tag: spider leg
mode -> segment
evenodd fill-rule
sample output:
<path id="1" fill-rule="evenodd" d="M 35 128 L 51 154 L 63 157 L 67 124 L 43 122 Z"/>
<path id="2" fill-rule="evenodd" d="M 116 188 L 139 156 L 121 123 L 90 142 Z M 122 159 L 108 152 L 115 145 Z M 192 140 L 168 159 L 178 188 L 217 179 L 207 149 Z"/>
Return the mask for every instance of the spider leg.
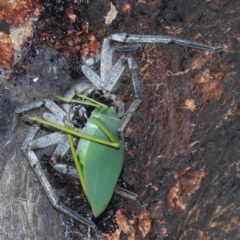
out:
<path id="1" fill-rule="evenodd" d="M 115 75 L 111 85 L 110 81 L 107 82 L 110 84 L 106 84 L 97 74 L 87 65 L 82 65 L 82 70 L 84 74 L 94 86 L 96 86 L 97 89 L 103 90 L 105 96 L 110 98 L 115 103 L 118 108 L 118 116 L 121 117 L 124 115 L 124 103 L 118 98 L 113 94 L 109 93 L 111 91 L 105 91 L 109 89 L 113 90 L 112 89 L 123 71 L 125 67 L 124 64 L 124 57 L 123 57 L 119 59 L 119 60 L 114 66 L 111 72 L 111 73 L 116 71 L 119 73 Z M 111 76 L 107 78 L 110 79 Z M 107 70 L 108 72 L 110 71 L 108 70 Z M 109 88 L 106 87 L 109 86 Z"/>
<path id="2" fill-rule="evenodd" d="M 90 68 L 86 65 L 82 68 L 83 72 L 88 79 L 98 88 L 105 90 L 104 93 L 106 95 L 114 101 L 118 107 L 118 113 L 120 117 L 123 115 L 122 121 L 119 127 L 119 135 L 120 139 L 123 139 L 123 132 L 130 119 L 138 107 L 142 100 L 142 91 L 138 73 L 138 67 L 136 62 L 131 55 L 124 56 L 126 55 L 121 56 L 116 63 L 112 67 L 112 56 L 115 48 L 111 47 L 110 41 L 112 34 L 109 38 L 105 38 L 103 43 L 101 57 L 101 78 Z M 120 77 L 126 67 L 127 63 L 129 67 L 134 88 L 135 96 L 135 101 L 131 104 L 129 108 L 123 116 L 124 109 L 124 105 L 122 101 L 115 96 L 115 95 L 111 93 Z M 126 47 L 127 51 L 133 50 Z M 136 45 L 134 48 L 138 47 L 140 45 Z M 97 82 L 97 85 L 94 84 Z M 122 47 L 125 48 L 125 46 Z"/>
<path id="3" fill-rule="evenodd" d="M 108 76 L 110 71 L 111 71 L 112 67 L 112 60 L 113 56 L 114 48 L 112 48 L 110 40 L 107 38 L 105 38 L 103 42 L 101 54 L 101 58 L 100 73 L 101 78 L 103 83 L 106 83 L 107 76 Z M 105 85 L 106 86 L 108 84 L 105 84 Z"/>
<path id="4" fill-rule="evenodd" d="M 210 46 L 197 42 L 182 39 L 174 37 L 169 36 L 153 35 L 138 35 L 122 33 L 116 33 L 109 36 L 108 35 L 108 39 L 109 39 L 120 42 L 129 43 L 163 43 L 167 44 L 171 43 L 175 43 L 182 46 L 194 48 L 206 51 L 215 52 L 225 49 L 228 46 L 224 45 L 215 47 Z"/>
<path id="5" fill-rule="evenodd" d="M 133 102 L 125 113 L 123 117 L 120 125 L 118 130 L 120 139 L 123 139 L 123 133 L 130 119 L 140 104 L 142 100 L 142 90 L 139 78 L 138 71 L 138 67 L 136 62 L 132 56 L 130 55 L 129 55 L 124 58 L 127 60 L 133 84 L 135 96 L 135 98 L 134 102 Z M 116 82 L 114 83 L 113 81 L 113 86 L 115 85 L 118 79 L 117 77 L 115 80 Z M 125 68 L 125 66 L 122 66 L 122 68 Z M 109 74 L 110 75 L 112 72 L 109 73 Z"/>
<path id="6" fill-rule="evenodd" d="M 136 51 L 143 46 L 141 45 L 143 44 L 136 44 L 138 45 L 124 46 L 116 46 L 115 45 L 114 50 L 118 52 L 123 52 Z"/>
<path id="7" fill-rule="evenodd" d="M 43 119 L 47 120 L 48 121 L 56 124 L 62 126 L 64 126 L 63 119 L 63 117 L 61 116 L 56 115 L 48 112 L 44 112 L 43 115 Z"/>
<path id="8" fill-rule="evenodd" d="M 50 110 L 56 117 L 57 115 L 59 119 L 63 119 L 64 116 L 66 116 L 66 112 L 65 112 L 56 104 L 52 101 L 47 99 L 44 99 L 36 101 L 26 104 L 22 105 L 16 108 L 13 117 L 12 126 L 10 131 L 11 132 L 4 137 L 7 137 L 13 135 L 15 132 L 18 121 L 19 114 L 23 113 L 30 110 L 40 108 L 43 106 L 44 106 Z M 53 117 L 53 119 L 49 121 L 51 121 L 55 122 Z M 57 121 L 57 124 L 59 124 L 59 121 Z M 46 117 L 46 115 L 42 117 Z"/>
<path id="9" fill-rule="evenodd" d="M 44 172 L 36 155 L 33 150 L 35 148 L 39 147 L 39 143 L 43 148 L 43 145 L 48 145 L 45 143 L 43 143 L 45 139 L 43 137 L 42 140 L 36 139 L 38 140 L 33 140 L 34 137 L 39 129 L 39 125 L 34 125 L 30 130 L 23 144 L 22 149 L 22 150 L 24 154 L 28 160 L 31 166 L 34 170 L 50 201 L 55 208 L 73 218 L 76 220 L 81 222 L 85 224 L 94 230 L 97 235 L 99 236 L 100 234 L 97 227 L 94 222 L 91 221 L 86 218 L 83 217 L 71 209 L 59 203 L 59 202 Z M 53 143 L 54 141 L 57 142 L 57 140 L 51 139 L 51 136 L 50 139 Z M 54 133 L 56 138 L 58 133 Z"/>
<path id="10" fill-rule="evenodd" d="M 95 55 L 97 56 L 91 57 L 85 60 L 83 65 L 81 67 L 82 71 L 87 78 L 87 79 L 91 81 L 93 85 L 99 89 L 101 88 L 101 84 L 102 80 L 101 79 L 90 67 L 92 65 L 93 65 L 101 60 L 101 55 L 99 54 Z M 78 86 L 79 89 L 77 89 L 79 93 L 80 92 L 83 93 L 82 84 L 84 83 L 80 83 L 75 85 Z M 69 94 L 67 92 L 64 96 L 70 98 Z"/>
<path id="11" fill-rule="evenodd" d="M 113 101 L 118 108 L 117 110 L 118 116 L 119 118 L 123 117 L 125 113 L 124 104 L 116 95 L 108 93 L 109 94 L 107 94 L 109 98 Z"/>
<path id="12" fill-rule="evenodd" d="M 134 113 L 141 102 L 142 100 L 142 91 L 138 73 L 138 67 L 136 62 L 132 56 L 128 55 L 129 56 L 122 56 L 115 64 L 111 69 L 106 71 L 108 75 L 104 77 L 106 78 L 103 84 L 104 84 L 105 89 L 111 92 L 114 87 L 119 79 L 126 66 L 127 62 L 129 67 L 134 88 L 135 96 L 136 100 L 133 102 L 125 113 L 123 117 L 120 125 L 118 130 L 120 138 L 121 139 L 119 140 L 124 139 L 123 133 L 130 119 Z M 115 193 L 116 193 L 124 197 L 134 200 L 138 202 L 142 205 L 144 206 L 145 205 L 143 201 L 140 196 L 135 193 L 134 193 L 123 188 L 117 186 L 115 189 Z M 116 103 L 118 99 L 115 95 L 111 94 L 109 94 L 110 98 Z M 104 55 L 106 53 L 102 54 L 102 58 L 108 58 L 108 56 Z M 128 51 L 133 50 L 133 49 L 126 47 L 126 51 Z M 123 109 L 122 111 L 124 111 L 124 105 L 120 99 Z M 103 61 L 103 64 L 105 64 L 105 61 Z M 136 46 L 134 46 L 135 50 Z M 110 51 L 105 51 L 108 52 Z"/>
<path id="13" fill-rule="evenodd" d="M 69 148 L 68 140 L 66 135 L 58 132 L 54 132 L 56 133 L 49 134 L 32 141 L 29 145 L 29 146 L 32 150 L 37 149 L 43 148 L 52 145 L 58 144 L 58 145 L 53 154 L 50 163 L 53 168 L 57 171 L 61 173 L 76 176 L 77 174 L 76 170 L 72 167 L 65 164 L 58 164 L 57 162 L 65 155 Z M 47 112 L 43 113 L 43 118 L 46 120 L 59 125 L 64 126 L 63 120 L 63 116 L 67 114 L 53 102 L 49 100 L 41 100 L 31 104 L 23 105 L 16 109 L 16 113 L 21 113 L 25 111 L 30 110 L 37 107 L 37 108 L 42 106 L 40 105 L 43 104 L 54 113 L 49 113 Z"/>
<path id="14" fill-rule="evenodd" d="M 116 85 L 116 84 L 126 67 L 127 63 L 127 57 L 124 55 L 122 55 L 109 71 L 108 75 L 106 77 L 105 81 L 103 81 L 104 87 L 107 91 L 112 92 L 112 91 Z"/>
<path id="15" fill-rule="evenodd" d="M 63 134 L 63 135 L 60 142 L 59 143 L 56 148 L 52 155 L 50 163 L 55 170 L 63 174 L 66 174 L 76 178 L 78 177 L 78 174 L 76 168 L 72 166 L 68 166 L 67 164 L 59 164 L 58 161 L 62 159 L 62 158 L 67 152 L 69 148 L 69 143 L 66 134 Z"/>
<path id="16" fill-rule="evenodd" d="M 49 146 L 59 144 L 52 155 L 50 163 L 53 168 L 60 173 L 70 175 L 75 177 L 77 176 L 77 172 L 75 168 L 71 166 L 69 166 L 65 164 L 59 164 L 58 161 L 65 155 L 69 148 L 69 145 L 67 137 L 65 134 L 58 132 L 56 132 L 49 134 L 31 141 L 29 144 L 28 148 L 32 150 L 34 150 L 49 147 Z"/>
<path id="17" fill-rule="evenodd" d="M 43 99 L 41 100 L 36 101 L 26 104 L 25 104 L 17 108 L 16 107 L 15 113 L 18 114 L 34 109 L 39 108 L 43 106 L 44 106 L 48 109 L 54 114 L 63 118 L 66 114 L 59 106 L 52 101 L 47 99 Z"/>
<path id="18" fill-rule="evenodd" d="M 115 193 L 124 197 L 138 202 L 141 206 L 145 206 L 145 204 L 141 197 L 137 194 L 121 187 L 117 186 L 116 187 L 114 193 L 115 191 Z"/>
<path id="19" fill-rule="evenodd" d="M 88 65 L 84 64 L 81 67 L 82 71 L 88 80 L 90 80 L 94 86 L 96 86 L 97 89 L 101 89 L 102 83 L 102 81 L 98 74 L 95 73 Z"/>

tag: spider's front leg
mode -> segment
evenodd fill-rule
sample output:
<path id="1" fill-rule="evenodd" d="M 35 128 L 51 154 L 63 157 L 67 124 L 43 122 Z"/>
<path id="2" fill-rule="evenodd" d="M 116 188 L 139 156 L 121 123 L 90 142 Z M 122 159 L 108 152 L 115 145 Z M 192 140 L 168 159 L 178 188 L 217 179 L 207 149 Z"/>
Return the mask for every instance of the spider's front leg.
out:
<path id="1" fill-rule="evenodd" d="M 206 45 L 198 42 L 187 40 L 169 36 L 155 35 L 140 35 L 121 33 L 114 33 L 116 34 L 109 35 L 108 38 L 109 39 L 119 42 L 128 43 L 163 43 L 167 44 L 171 43 L 175 43 L 182 46 L 192 48 L 198 49 L 211 52 L 215 52 L 220 51 L 228 47 L 227 46 L 226 44 L 219 46 L 215 47 Z"/>

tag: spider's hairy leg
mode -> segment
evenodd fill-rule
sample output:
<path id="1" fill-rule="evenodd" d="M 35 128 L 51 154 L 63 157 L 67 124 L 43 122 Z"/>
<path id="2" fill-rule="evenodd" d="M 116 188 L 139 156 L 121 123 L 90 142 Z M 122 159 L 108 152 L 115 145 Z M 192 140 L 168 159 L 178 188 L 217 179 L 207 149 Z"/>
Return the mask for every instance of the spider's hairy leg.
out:
<path id="1" fill-rule="evenodd" d="M 198 42 L 186 40 L 174 37 L 169 36 L 153 35 L 140 35 L 121 33 L 117 33 L 110 35 L 108 38 L 115 41 L 127 43 L 163 43 L 167 44 L 171 43 L 175 43 L 179 45 L 187 47 L 194 48 L 206 51 L 215 52 L 220 51 L 226 48 L 227 46 L 225 45 L 214 47 L 203 44 Z"/>
<path id="2" fill-rule="evenodd" d="M 81 67 L 82 71 L 87 78 L 95 85 L 97 89 L 101 89 L 106 87 L 108 85 L 107 82 L 108 77 L 110 72 L 112 68 L 112 59 L 114 50 L 115 49 L 111 47 L 111 43 L 109 39 L 107 38 L 105 38 L 103 42 L 101 54 L 100 74 L 100 76 L 93 71 L 89 66 L 97 62 L 96 60 L 91 58 L 87 59 L 83 65 Z M 97 60 L 99 60 L 99 57 L 97 57 Z"/>
<path id="3" fill-rule="evenodd" d="M 53 121 L 57 124 L 63 124 L 62 120 L 65 115 L 66 117 L 66 113 L 56 104 L 52 101 L 47 99 L 41 99 L 43 100 L 39 100 L 26 104 L 22 105 L 16 108 L 14 114 L 12 122 L 12 126 L 10 132 L 6 137 L 10 136 L 14 134 L 17 126 L 19 115 L 23 113 L 31 110 L 40 108 L 44 106 L 52 112 L 52 115 L 51 113 L 47 114 L 44 116 L 42 117 L 49 121 Z"/>
<path id="4" fill-rule="evenodd" d="M 84 65 L 81 66 L 81 67 L 83 73 L 86 77 L 97 89 L 101 89 L 102 83 L 102 81 L 98 74 L 95 73 L 89 66 L 84 64 Z"/>
<path id="5" fill-rule="evenodd" d="M 119 99 L 116 95 L 108 93 L 109 98 L 114 102 L 117 107 L 117 111 L 118 115 L 119 118 L 123 117 L 125 113 L 124 102 L 123 104 L 122 100 Z"/>
<path id="6" fill-rule="evenodd" d="M 54 207 L 60 211 L 75 219 L 76 220 L 81 222 L 87 225 L 93 229 L 99 237 L 100 234 L 95 223 L 83 217 L 71 209 L 59 203 L 59 202 L 45 174 L 36 155 L 30 146 L 33 141 L 33 139 L 37 132 L 39 128 L 39 126 L 38 125 L 34 125 L 30 130 L 23 144 L 22 149 L 22 150 L 29 162 L 31 166 L 34 170 L 39 180 L 45 191 L 47 196 Z"/>
<path id="7" fill-rule="evenodd" d="M 29 145 L 33 151 L 33 149 L 38 149 L 47 147 L 51 145 L 58 144 L 58 145 L 53 154 L 50 163 L 55 170 L 64 174 L 72 175 L 76 175 L 76 170 L 64 164 L 57 164 L 58 160 L 62 158 L 65 155 L 69 148 L 69 145 L 66 136 L 57 132 L 56 132 L 39 138 L 30 142 Z M 16 108 L 15 112 L 16 116 L 22 113 L 35 109 L 39 108 L 43 106 L 50 110 L 52 113 L 46 112 L 43 113 L 43 119 L 56 124 L 63 126 L 63 119 L 65 115 L 66 117 L 66 112 L 61 109 L 57 104 L 50 100 L 46 99 L 35 101 L 28 104 L 23 105 L 17 108 Z"/>
<path id="8" fill-rule="evenodd" d="M 26 149 L 24 142 L 22 149 L 25 155 L 26 155 L 26 151 L 25 149 L 31 150 L 31 151 L 49 147 L 49 146 L 58 144 L 56 148 L 51 157 L 51 159 L 49 162 L 54 169 L 59 172 L 63 174 L 65 174 L 73 176 L 76 178 L 77 175 L 76 170 L 74 167 L 63 164 L 58 163 L 58 162 L 67 152 L 69 148 L 69 145 L 67 137 L 65 134 L 58 132 L 54 132 L 36 139 L 32 139 L 30 142 L 27 137 L 25 141 L 29 144 Z M 33 129 L 31 129 L 29 134 L 34 131 L 32 130 L 37 128 L 35 126 Z"/>
<path id="9" fill-rule="evenodd" d="M 114 91 L 113 90 L 116 86 L 116 84 L 126 67 L 127 62 L 127 58 L 124 54 L 123 56 L 121 56 L 111 69 L 108 71 L 108 75 L 106 77 L 105 81 L 103 82 L 104 88 L 105 89 L 110 92 Z"/>
<path id="10" fill-rule="evenodd" d="M 114 50 L 117 52 L 125 52 L 136 51 L 142 47 L 142 44 L 135 44 L 137 45 L 123 46 L 118 46 L 114 47 Z"/>
<path id="11" fill-rule="evenodd" d="M 36 101 L 26 104 L 25 104 L 17 108 L 16 107 L 15 113 L 19 114 L 22 113 L 27 112 L 27 111 L 43 107 L 44 106 L 48 109 L 54 114 L 62 117 L 66 116 L 66 113 L 56 104 L 52 101 L 47 99 L 43 99 L 41 100 Z"/>
<path id="12" fill-rule="evenodd" d="M 138 202 L 141 206 L 145 207 L 145 204 L 141 197 L 137 194 L 121 187 L 117 186 L 116 187 L 114 193 L 115 191 L 115 193 L 124 197 Z"/>
<path id="13" fill-rule="evenodd" d="M 100 73 L 101 78 L 103 82 L 104 84 L 106 80 L 108 75 L 112 68 L 113 56 L 114 49 L 111 45 L 111 41 L 107 38 L 105 38 L 103 42 L 101 54 L 101 58 Z"/>
<path id="14" fill-rule="evenodd" d="M 129 69 L 130 71 L 133 84 L 135 96 L 135 98 L 134 102 L 133 102 L 125 113 L 121 123 L 118 130 L 119 132 L 119 136 L 122 136 L 123 139 L 123 133 L 129 121 L 133 115 L 140 104 L 142 100 L 142 90 L 139 78 L 138 71 L 138 66 L 136 62 L 132 56 L 129 55 L 127 56 Z"/>
<path id="15" fill-rule="evenodd" d="M 115 77 L 116 75 L 117 77 L 118 78 L 114 77 L 113 81 L 107 85 L 103 82 L 100 78 L 91 68 L 86 65 L 82 65 L 82 70 L 84 74 L 89 80 L 92 84 L 96 86 L 97 89 L 102 90 L 103 90 L 105 97 L 109 98 L 114 101 L 114 102 L 118 108 L 118 114 L 121 118 L 124 114 L 124 105 L 122 101 L 115 96 L 116 95 L 109 93 L 111 92 L 106 90 L 111 88 L 112 89 L 116 83 L 119 77 L 119 73 L 117 76 L 114 72 Z M 123 58 L 121 58 L 120 61 L 119 61 L 115 64 L 116 68 L 114 68 L 114 69 L 118 68 L 117 71 L 122 73 L 123 69 L 124 71 L 125 66 L 121 65 L 119 70 L 119 68 L 119 64 Z M 67 107 L 63 107 L 66 109 L 67 109 Z M 106 88 L 106 87 L 107 86 L 109 86 Z M 117 67 L 116 65 L 117 63 Z M 111 75 L 111 72 L 110 73 Z"/>

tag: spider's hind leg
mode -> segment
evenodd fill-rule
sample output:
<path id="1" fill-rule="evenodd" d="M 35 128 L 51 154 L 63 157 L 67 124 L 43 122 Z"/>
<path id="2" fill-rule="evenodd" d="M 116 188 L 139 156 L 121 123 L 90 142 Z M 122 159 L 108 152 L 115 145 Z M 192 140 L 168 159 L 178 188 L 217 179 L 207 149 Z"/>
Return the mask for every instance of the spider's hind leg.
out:
<path id="1" fill-rule="evenodd" d="M 121 187 L 117 186 L 116 185 L 115 192 L 115 193 L 129 199 L 136 201 L 142 206 L 143 206 L 144 208 L 145 204 L 141 197 L 137 194 Z"/>
<path id="2" fill-rule="evenodd" d="M 80 215 L 78 213 L 71 209 L 59 203 L 57 196 L 55 194 L 53 189 L 49 183 L 49 182 L 44 172 L 36 155 L 33 150 L 35 148 L 43 147 L 49 143 L 42 143 L 47 140 L 44 137 L 39 139 L 33 140 L 36 134 L 39 129 L 39 125 L 35 124 L 30 130 L 23 144 L 22 149 L 23 152 L 27 158 L 31 166 L 34 170 L 41 184 L 45 191 L 45 192 L 53 206 L 60 211 L 66 214 L 74 219 L 83 223 L 94 230 L 97 235 L 99 236 L 100 234 L 97 227 L 95 223 Z M 58 142 L 61 137 L 58 133 L 52 133 L 54 134 L 50 134 L 50 141 L 54 142 L 54 141 Z"/>

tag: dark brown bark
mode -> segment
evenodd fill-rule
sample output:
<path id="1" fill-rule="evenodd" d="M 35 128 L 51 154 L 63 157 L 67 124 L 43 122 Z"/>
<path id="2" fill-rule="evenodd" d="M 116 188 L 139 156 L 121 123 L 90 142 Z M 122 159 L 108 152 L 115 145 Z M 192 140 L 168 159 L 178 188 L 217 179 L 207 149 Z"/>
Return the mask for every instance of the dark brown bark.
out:
<path id="1" fill-rule="evenodd" d="M 147 45 L 133 55 L 137 60 L 144 93 L 143 102 L 132 120 L 127 131 L 130 154 L 126 154 L 125 166 L 123 172 L 123 180 L 134 186 L 134 191 L 140 194 L 147 205 L 146 211 L 129 201 L 119 204 L 120 210 L 132 220 L 133 231 L 119 233 L 122 239 L 131 239 L 134 230 L 134 239 L 142 239 L 145 233 L 145 239 L 240 239 L 238 218 L 239 200 L 239 134 L 240 124 L 238 112 L 239 108 L 239 27 L 238 28 L 240 3 L 236 1 L 221 0 L 221 1 L 180 0 L 162 1 L 130 1 L 129 6 L 120 1 L 114 1 L 119 12 L 117 17 L 108 29 L 109 33 L 121 32 L 158 35 L 171 35 L 216 46 L 225 43 L 229 46 L 224 52 L 210 53 L 174 45 Z M 29 165 L 20 150 L 22 142 L 29 128 L 24 122 L 20 121 L 16 134 L 11 139 L 4 139 L 5 129 L 2 129 L 1 148 L 0 219 L 0 239 L 66 239 L 60 215 L 50 204 Z M 41 47 L 40 56 L 25 60 L 16 70 L 26 69 L 26 75 L 15 72 L 6 87 L 11 91 L 1 89 L 1 123 L 10 126 L 9 119 L 16 105 L 45 97 L 51 98 L 53 91 L 62 93 L 75 81 L 70 79 L 65 60 L 54 50 Z M 104 37 L 106 33 L 101 21 L 95 21 L 106 14 L 96 11 L 102 7 L 100 1 L 90 4 L 88 16 L 89 26 L 95 36 Z M 69 237 L 82 240 L 81 226 L 77 224 L 70 231 Z M 29 84 L 37 74 L 41 82 L 33 85 Z M 124 86 L 124 94 L 128 96 L 129 84 Z M 57 67 L 57 73 L 50 72 L 51 67 Z M 71 69 L 72 77 L 76 72 L 77 67 Z M 73 66 L 73 58 L 67 61 Z M 131 8 L 130 12 L 126 11 L 127 6 Z M 119 201 L 117 197 L 113 205 Z M 102 227 L 100 219 L 98 223 Z"/>

